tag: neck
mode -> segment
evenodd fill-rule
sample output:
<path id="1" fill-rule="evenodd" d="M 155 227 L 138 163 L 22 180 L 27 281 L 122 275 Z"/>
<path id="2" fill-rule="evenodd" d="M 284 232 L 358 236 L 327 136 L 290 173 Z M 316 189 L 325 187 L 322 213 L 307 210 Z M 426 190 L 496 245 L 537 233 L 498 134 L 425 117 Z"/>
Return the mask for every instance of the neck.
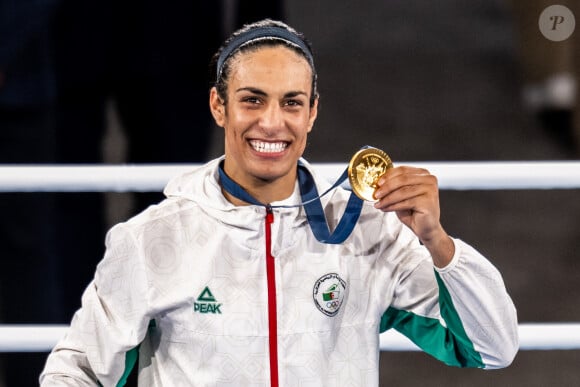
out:
<path id="1" fill-rule="evenodd" d="M 272 180 L 267 180 L 251 177 L 248 179 L 242 179 L 230 176 L 224 167 L 223 170 L 231 181 L 238 185 L 254 199 L 260 203 L 266 205 L 274 202 L 283 200 L 291 196 L 294 191 L 297 176 L 295 172 L 281 178 Z M 224 188 L 224 184 L 222 181 L 222 193 L 228 201 L 237 206 L 252 204 L 239 198 Z"/>
<path id="2" fill-rule="evenodd" d="M 256 194 L 259 201 L 263 203 L 269 203 L 281 201 L 289 198 L 293 193 L 295 189 L 296 177 L 295 178 L 279 187 L 275 191 L 274 189 L 270 190 L 267 189 L 266 191 L 262 193 Z"/>

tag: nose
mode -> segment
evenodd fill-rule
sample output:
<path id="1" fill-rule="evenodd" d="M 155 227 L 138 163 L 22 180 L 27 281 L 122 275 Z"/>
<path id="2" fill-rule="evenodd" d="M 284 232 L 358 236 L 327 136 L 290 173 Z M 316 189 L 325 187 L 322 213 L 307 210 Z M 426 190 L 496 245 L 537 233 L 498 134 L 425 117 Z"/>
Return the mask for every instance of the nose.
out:
<path id="1" fill-rule="evenodd" d="M 263 113 L 260 118 L 260 126 L 266 131 L 270 130 L 277 129 L 283 126 L 283 113 L 282 108 L 279 104 L 275 103 L 270 103 L 263 111 Z"/>

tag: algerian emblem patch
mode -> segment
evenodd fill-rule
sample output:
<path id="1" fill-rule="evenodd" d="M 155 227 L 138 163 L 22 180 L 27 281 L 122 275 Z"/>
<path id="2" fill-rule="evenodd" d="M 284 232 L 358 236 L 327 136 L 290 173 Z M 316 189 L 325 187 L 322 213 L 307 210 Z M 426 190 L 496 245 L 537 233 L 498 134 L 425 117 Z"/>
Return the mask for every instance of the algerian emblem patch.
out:
<path id="1" fill-rule="evenodd" d="M 338 274 L 334 273 L 329 273 L 318 279 L 315 284 L 313 290 L 313 295 L 314 301 L 317 307 L 321 312 L 330 317 L 335 316 L 338 312 L 344 299 L 346 290 L 346 282 L 340 278 Z"/>

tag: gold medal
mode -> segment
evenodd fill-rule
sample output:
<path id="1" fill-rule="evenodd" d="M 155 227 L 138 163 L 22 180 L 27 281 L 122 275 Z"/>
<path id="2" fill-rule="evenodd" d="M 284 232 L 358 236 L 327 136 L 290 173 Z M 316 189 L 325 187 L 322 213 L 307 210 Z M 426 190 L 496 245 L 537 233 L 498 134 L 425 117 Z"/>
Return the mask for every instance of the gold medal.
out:
<path id="1" fill-rule="evenodd" d="M 393 167 L 392 161 L 387 154 L 379 149 L 370 147 L 359 150 L 351 159 L 348 168 L 348 176 L 351 187 L 354 193 L 363 200 L 374 202 L 377 201 L 374 197 L 374 193 L 376 189 L 379 178 L 389 169 Z"/>

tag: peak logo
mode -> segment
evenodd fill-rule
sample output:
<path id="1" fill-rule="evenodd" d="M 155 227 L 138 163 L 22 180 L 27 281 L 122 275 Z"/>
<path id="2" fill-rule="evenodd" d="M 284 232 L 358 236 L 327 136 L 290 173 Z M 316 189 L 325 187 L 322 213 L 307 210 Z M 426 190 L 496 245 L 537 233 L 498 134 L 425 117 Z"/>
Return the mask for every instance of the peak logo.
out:
<path id="1" fill-rule="evenodd" d="M 222 305 L 221 303 L 218 303 L 216 299 L 208 287 L 206 286 L 199 296 L 194 304 L 194 312 L 204 314 L 210 313 L 215 314 L 220 314 L 222 313 L 220 309 Z"/>

